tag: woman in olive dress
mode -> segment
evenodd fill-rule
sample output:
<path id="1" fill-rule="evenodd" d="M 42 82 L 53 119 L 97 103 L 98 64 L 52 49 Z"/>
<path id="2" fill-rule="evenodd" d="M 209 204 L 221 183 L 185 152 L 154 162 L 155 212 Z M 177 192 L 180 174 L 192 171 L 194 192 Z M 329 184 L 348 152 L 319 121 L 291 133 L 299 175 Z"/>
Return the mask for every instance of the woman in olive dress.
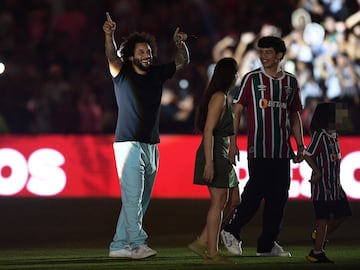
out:
<path id="1" fill-rule="evenodd" d="M 199 185 L 207 185 L 209 192 L 211 201 L 206 220 L 206 224 L 200 236 L 188 246 L 192 251 L 204 258 L 207 263 L 232 263 L 229 259 L 219 254 L 218 249 L 219 234 L 223 216 L 223 211 L 228 201 L 230 191 L 232 200 L 239 202 L 238 180 L 235 171 L 228 158 L 229 136 L 234 135 L 233 117 L 231 104 L 229 104 L 227 95 L 237 78 L 237 62 L 232 58 L 223 58 L 216 64 L 214 72 L 210 82 L 200 102 L 195 123 L 197 131 L 202 134 L 202 140 L 196 154 L 196 158 L 194 176 L 194 184 Z"/>

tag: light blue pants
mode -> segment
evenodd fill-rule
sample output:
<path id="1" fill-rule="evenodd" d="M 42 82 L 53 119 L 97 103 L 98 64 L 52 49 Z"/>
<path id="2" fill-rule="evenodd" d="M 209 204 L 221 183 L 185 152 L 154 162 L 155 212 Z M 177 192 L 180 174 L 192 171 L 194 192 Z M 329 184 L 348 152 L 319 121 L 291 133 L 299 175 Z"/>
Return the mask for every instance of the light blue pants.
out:
<path id="1" fill-rule="evenodd" d="M 122 205 L 118 220 L 115 234 L 113 240 L 110 245 L 110 251 L 118 250 L 128 247 L 135 247 L 141 244 L 144 244 L 148 236 L 142 226 L 142 221 L 150 201 L 151 194 L 153 187 L 158 166 L 159 153 L 157 144 L 152 144 L 142 143 L 135 141 L 127 142 L 114 142 L 114 151 L 117 170 L 120 181 Z"/>

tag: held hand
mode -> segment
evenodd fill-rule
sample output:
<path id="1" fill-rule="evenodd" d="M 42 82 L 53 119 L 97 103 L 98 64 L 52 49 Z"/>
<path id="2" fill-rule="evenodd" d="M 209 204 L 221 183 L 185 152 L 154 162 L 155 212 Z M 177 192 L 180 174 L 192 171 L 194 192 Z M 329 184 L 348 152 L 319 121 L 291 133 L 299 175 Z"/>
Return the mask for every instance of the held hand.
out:
<path id="1" fill-rule="evenodd" d="M 302 154 L 298 153 L 297 154 L 293 159 L 293 162 L 296 163 L 300 163 L 304 160 L 304 156 Z"/>
<path id="2" fill-rule="evenodd" d="M 301 148 L 299 148 L 299 149 L 296 156 L 293 158 L 293 162 L 295 163 L 299 163 L 303 161 L 304 160 L 304 156 L 305 148 L 303 147 Z"/>
<path id="3" fill-rule="evenodd" d="M 177 42 L 186 41 L 188 37 L 188 35 L 186 33 L 182 32 L 181 32 L 179 27 L 177 27 L 173 36 L 173 38 L 174 42 L 179 43 Z"/>
<path id="4" fill-rule="evenodd" d="M 116 27 L 116 23 L 113 21 L 112 20 L 110 16 L 109 12 L 106 12 L 106 16 L 107 20 L 105 22 L 103 26 L 103 29 L 106 34 L 113 34 L 115 31 Z"/>

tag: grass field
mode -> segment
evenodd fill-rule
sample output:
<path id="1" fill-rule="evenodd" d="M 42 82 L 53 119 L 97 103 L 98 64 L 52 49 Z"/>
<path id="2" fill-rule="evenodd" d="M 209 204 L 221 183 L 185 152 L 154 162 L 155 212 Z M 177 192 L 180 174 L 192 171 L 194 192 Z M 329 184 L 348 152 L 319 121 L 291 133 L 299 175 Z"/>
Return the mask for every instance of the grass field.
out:
<path id="1" fill-rule="evenodd" d="M 290 201 L 287 207 L 283 229 L 280 235 L 279 240 L 286 250 L 292 251 L 292 258 L 259 258 L 254 256 L 256 239 L 260 231 L 261 218 L 258 214 L 245 228 L 243 232 L 244 244 L 244 255 L 240 257 L 235 257 L 225 252 L 237 264 L 231 265 L 204 265 L 201 259 L 185 247 L 195 238 L 203 226 L 208 205 L 208 201 L 204 200 L 195 201 L 183 200 L 152 200 L 147 215 L 144 221 L 144 226 L 149 235 L 149 245 L 158 251 L 157 256 L 143 260 L 114 259 L 108 257 L 108 246 L 112 237 L 120 206 L 118 200 L 110 199 L 57 200 L 21 199 L 0 199 L 0 269 L 100 269 L 138 269 L 142 270 L 179 269 L 306 269 L 360 269 L 360 241 L 359 232 L 360 220 L 359 215 L 360 203 L 352 203 L 353 209 L 353 217 L 345 223 L 332 237 L 327 249 L 327 254 L 330 259 L 334 260 L 336 264 L 312 264 L 306 261 L 305 257 L 311 248 L 309 237 L 313 222 L 313 213 L 311 203 L 307 201 L 298 202 Z"/>
<path id="2" fill-rule="evenodd" d="M 201 258 L 193 254 L 184 247 L 170 247 L 172 248 L 161 247 L 157 248 L 158 254 L 157 256 L 142 260 L 116 259 L 107 257 L 107 251 L 103 248 L 42 248 L 20 249 L 11 249 L 1 250 L 0 261 L 0 269 L 4 269 L 8 270 L 15 269 L 93 269 L 124 269 L 128 270 L 135 269 L 153 270 L 164 269 L 177 269 L 181 270 L 190 269 L 300 269 L 359 269 L 360 261 L 360 251 L 359 247 L 348 245 L 340 245 L 328 251 L 328 256 L 335 261 L 335 264 L 312 264 L 306 261 L 304 256 L 308 251 L 308 247 L 300 246 L 290 246 L 286 247 L 292 252 L 292 257 L 286 258 L 259 258 L 254 256 L 255 252 L 255 247 L 250 247 L 244 251 L 244 255 L 241 257 L 228 256 L 237 264 L 231 265 L 204 265 Z"/>

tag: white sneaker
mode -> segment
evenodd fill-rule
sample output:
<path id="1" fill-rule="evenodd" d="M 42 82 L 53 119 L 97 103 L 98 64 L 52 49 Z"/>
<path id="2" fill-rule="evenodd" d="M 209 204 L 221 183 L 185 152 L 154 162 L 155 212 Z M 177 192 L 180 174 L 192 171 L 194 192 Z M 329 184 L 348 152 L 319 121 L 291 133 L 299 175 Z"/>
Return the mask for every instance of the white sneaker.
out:
<path id="1" fill-rule="evenodd" d="M 272 256 L 277 257 L 275 256 L 282 257 L 291 257 L 291 256 L 290 252 L 286 251 L 284 251 L 282 247 L 276 242 L 274 242 L 274 245 L 270 252 L 260 253 L 256 253 L 256 256 L 264 256 L 264 257 L 268 256 Z"/>
<path id="2" fill-rule="evenodd" d="M 146 258 L 151 256 L 155 256 L 157 253 L 157 252 L 149 247 L 145 244 L 142 244 L 132 249 L 132 258 L 135 259 L 141 259 Z"/>
<path id="3" fill-rule="evenodd" d="M 114 250 L 109 252 L 109 257 L 113 257 L 128 258 L 132 258 L 132 251 L 130 247 L 126 247 L 128 248 L 124 248 L 119 250 Z"/>
<path id="4" fill-rule="evenodd" d="M 237 240 L 231 233 L 224 230 L 221 230 L 220 234 L 221 236 L 222 241 L 224 245 L 230 253 L 241 256 L 242 254 L 242 241 Z"/>

